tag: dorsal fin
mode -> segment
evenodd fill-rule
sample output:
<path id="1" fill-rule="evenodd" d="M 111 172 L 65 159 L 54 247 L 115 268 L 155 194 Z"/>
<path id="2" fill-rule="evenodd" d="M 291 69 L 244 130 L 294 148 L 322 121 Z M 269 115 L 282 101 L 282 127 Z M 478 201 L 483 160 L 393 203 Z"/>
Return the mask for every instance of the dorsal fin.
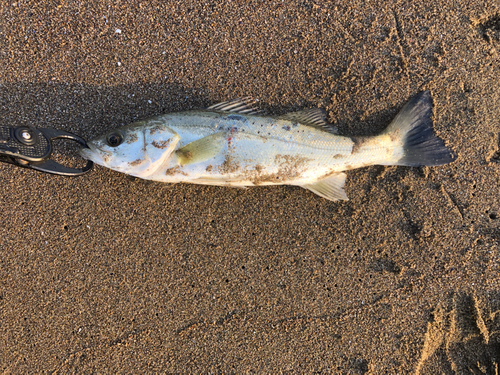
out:
<path id="1" fill-rule="evenodd" d="M 207 108 L 213 110 L 231 112 L 245 114 L 257 114 L 261 112 L 257 105 L 257 101 L 250 97 L 245 97 L 243 98 L 239 98 L 229 101 L 218 103 Z"/>
<path id="2" fill-rule="evenodd" d="M 337 128 L 333 125 L 327 122 L 325 113 L 322 109 L 318 108 L 313 108 L 311 109 L 303 110 L 301 111 L 288 113 L 278 117 L 282 119 L 299 122 L 300 124 L 310 126 L 334 134 L 338 134 Z"/>

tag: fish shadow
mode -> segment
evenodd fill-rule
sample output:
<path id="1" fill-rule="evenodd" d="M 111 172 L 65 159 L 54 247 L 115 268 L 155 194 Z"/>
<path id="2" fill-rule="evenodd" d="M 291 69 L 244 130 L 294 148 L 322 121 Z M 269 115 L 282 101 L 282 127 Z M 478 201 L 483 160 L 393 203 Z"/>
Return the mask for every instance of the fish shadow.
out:
<path id="1" fill-rule="evenodd" d="M 202 88 L 189 88 L 179 84 L 153 83 L 135 83 L 110 86 L 53 82 L 43 83 L 14 82 L 0 85 L 0 114 L 6 124 L 17 126 L 51 127 L 76 133 L 85 138 L 92 138 L 111 129 L 142 119 L 165 113 L 207 108 L 219 101 L 212 99 L 209 90 Z M 354 136 L 361 135 L 376 135 L 387 127 L 404 103 L 403 100 L 400 105 L 381 111 L 363 119 L 359 116 L 352 119 L 328 119 L 339 128 L 341 134 Z M 287 113 L 317 107 L 317 104 L 305 102 L 299 105 L 279 106 L 271 106 L 261 100 L 260 102 L 264 115 L 277 116 Z M 235 98 L 224 98 L 221 100 L 229 100 Z"/>
<path id="2" fill-rule="evenodd" d="M 34 83 L 18 82 L 0 85 L 0 112 L 4 123 L 16 126 L 51 127 L 76 133 L 85 138 L 92 138 L 106 131 L 131 122 L 159 114 L 206 107 L 210 102 L 209 97 L 202 90 L 190 88 L 175 84 L 166 84 L 136 83 L 111 86 L 81 84 L 77 83 Z"/>

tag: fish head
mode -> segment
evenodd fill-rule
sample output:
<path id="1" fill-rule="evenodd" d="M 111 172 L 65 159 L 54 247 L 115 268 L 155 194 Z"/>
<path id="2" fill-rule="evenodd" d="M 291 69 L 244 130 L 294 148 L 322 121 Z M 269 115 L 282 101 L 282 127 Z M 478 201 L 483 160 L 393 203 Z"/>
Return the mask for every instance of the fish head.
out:
<path id="1" fill-rule="evenodd" d="M 179 140 L 179 136 L 166 126 L 150 125 L 147 120 L 138 122 L 108 132 L 86 143 L 89 147 L 80 149 L 80 153 L 84 158 L 89 159 L 102 166 L 124 173 L 145 178 L 156 170 L 172 153 Z"/>

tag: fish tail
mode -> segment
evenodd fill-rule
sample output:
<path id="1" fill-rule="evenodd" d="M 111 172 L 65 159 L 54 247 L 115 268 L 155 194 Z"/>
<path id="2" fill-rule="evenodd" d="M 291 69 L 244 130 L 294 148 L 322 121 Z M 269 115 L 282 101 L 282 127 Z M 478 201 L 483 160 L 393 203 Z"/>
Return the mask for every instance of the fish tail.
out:
<path id="1" fill-rule="evenodd" d="M 435 166 L 447 164 L 455 160 L 456 156 L 451 150 L 446 147 L 443 141 L 434 134 L 431 117 L 432 113 L 432 101 L 430 91 L 425 91 L 418 94 L 407 103 L 386 130 L 382 134 L 389 135 L 392 140 L 402 145 L 401 158 L 396 162 L 391 162 L 390 165 L 414 166 L 412 167 L 425 166 Z"/>

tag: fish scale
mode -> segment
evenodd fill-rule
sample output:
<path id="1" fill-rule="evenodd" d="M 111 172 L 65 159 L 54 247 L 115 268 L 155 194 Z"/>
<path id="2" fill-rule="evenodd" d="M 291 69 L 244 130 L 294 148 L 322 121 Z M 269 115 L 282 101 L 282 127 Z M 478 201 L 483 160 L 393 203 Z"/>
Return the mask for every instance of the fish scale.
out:
<path id="1" fill-rule="evenodd" d="M 332 200 L 347 199 L 343 186 L 346 178 L 344 171 L 371 165 L 389 165 L 430 166 L 446 164 L 454 160 L 455 156 L 434 133 L 432 127 L 432 100 L 429 92 L 421 92 L 408 102 L 385 131 L 374 137 L 349 137 L 338 135 L 333 126 L 326 121 L 324 112 L 319 109 L 310 109 L 273 117 L 257 115 L 253 101 L 247 98 L 221 103 L 204 110 L 167 114 L 140 121 L 110 132 L 88 143 L 89 148 L 81 150 L 81 155 L 101 165 L 137 177 L 170 183 L 180 182 L 239 187 L 266 185 L 294 185 L 304 187 L 325 198 Z"/>

